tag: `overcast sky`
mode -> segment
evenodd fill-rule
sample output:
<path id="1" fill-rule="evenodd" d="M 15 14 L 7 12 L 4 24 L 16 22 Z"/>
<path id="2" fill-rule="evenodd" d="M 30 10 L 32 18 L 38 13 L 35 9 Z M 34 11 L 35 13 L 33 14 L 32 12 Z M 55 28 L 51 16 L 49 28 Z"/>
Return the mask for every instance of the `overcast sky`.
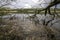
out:
<path id="1" fill-rule="evenodd" d="M 11 5 L 8 5 L 9 7 L 11 7 L 11 8 L 32 8 L 33 7 L 34 8 L 35 7 L 35 8 L 42 8 L 42 7 L 46 7 L 48 4 L 43 4 L 43 3 L 50 3 L 51 2 L 51 0 L 45 0 L 45 1 L 44 0 L 18 0 L 14 2 L 11 2 Z M 57 6 L 60 7 L 60 5 Z M 42 4 L 41 3 L 42 3 Z M 41 4 L 41 5 L 40 5 Z"/>

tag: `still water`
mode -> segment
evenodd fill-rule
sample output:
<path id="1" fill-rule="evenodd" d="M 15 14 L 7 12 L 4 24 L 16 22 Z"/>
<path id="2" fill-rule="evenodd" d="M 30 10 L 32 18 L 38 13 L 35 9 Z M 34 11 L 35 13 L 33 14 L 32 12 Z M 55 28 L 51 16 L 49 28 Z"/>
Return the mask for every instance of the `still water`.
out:
<path id="1" fill-rule="evenodd" d="M 16 17 L 16 19 L 18 19 L 24 21 L 24 22 L 30 22 L 29 18 L 28 17 L 34 15 L 34 14 L 12 14 L 10 13 L 9 15 L 5 15 L 5 16 L 1 17 L 5 19 L 9 19 L 10 17 L 13 17 L 13 16 Z M 51 19 L 51 16 L 48 15 L 47 16 L 44 16 L 43 14 L 37 14 L 37 19 L 39 19 L 40 23 L 42 24 L 42 20 L 44 20 L 45 19 L 47 21 Z M 60 30 L 60 18 L 57 17 L 52 21 L 52 23 L 54 23 L 52 26 L 53 27 L 57 29 Z M 50 26 L 51 25 L 51 21 L 48 26 Z M 57 21 L 57 22 L 56 21 Z M 55 23 L 54 23 L 55 22 Z"/>

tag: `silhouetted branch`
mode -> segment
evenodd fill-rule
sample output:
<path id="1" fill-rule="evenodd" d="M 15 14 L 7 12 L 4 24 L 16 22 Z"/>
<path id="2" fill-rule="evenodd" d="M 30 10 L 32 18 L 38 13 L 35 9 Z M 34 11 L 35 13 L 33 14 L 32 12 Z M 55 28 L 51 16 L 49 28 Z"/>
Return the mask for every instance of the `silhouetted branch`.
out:
<path id="1" fill-rule="evenodd" d="M 55 16 L 56 15 L 54 14 L 59 15 L 56 13 L 56 5 L 60 3 L 60 0 L 54 0 L 54 1 L 49 4 L 51 5 L 49 5 L 44 9 L 40 11 L 46 10 L 45 11 L 45 15 L 46 17 L 48 11 L 48 15 L 49 14 L 53 16 L 53 18 L 47 22 L 46 23 L 44 19 L 43 21 L 43 25 L 46 25 L 47 26 L 50 22 L 54 20 Z M 55 13 L 52 14 L 50 10 L 51 7 L 54 6 L 55 5 L 54 13 L 55 11 Z"/>
<path id="2" fill-rule="evenodd" d="M 51 23 L 51 27 L 52 26 L 56 23 L 60 22 L 60 20 L 58 20 L 53 23 Z"/>

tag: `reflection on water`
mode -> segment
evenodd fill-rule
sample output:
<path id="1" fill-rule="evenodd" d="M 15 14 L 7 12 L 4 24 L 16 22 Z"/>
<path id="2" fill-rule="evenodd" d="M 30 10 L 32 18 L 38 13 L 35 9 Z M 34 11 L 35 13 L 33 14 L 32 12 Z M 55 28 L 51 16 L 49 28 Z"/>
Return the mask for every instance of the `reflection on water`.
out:
<path id="1" fill-rule="evenodd" d="M 16 17 L 16 18 L 21 20 L 26 21 L 28 22 L 29 20 L 30 19 L 26 18 L 35 14 L 9 14 L 11 15 L 6 15 L 2 17 L 5 19 L 9 19 L 10 17 Z M 46 19 L 46 21 L 50 20 L 51 18 L 48 14 L 46 17 L 42 14 L 43 15 L 37 14 L 37 16 L 41 23 L 42 21 L 42 20 Z M 60 25 L 60 20 L 59 22 L 60 18 L 58 18 L 56 19 L 53 21 L 51 21 L 55 24 L 52 26 L 58 28 L 59 30 L 60 26 L 59 23 Z M 55 21 L 59 21 L 56 23 L 54 23 Z M 16 16 L 14 16 L 14 15 L 15 15 Z M 50 25 L 50 24 L 49 23 L 49 25 Z M 56 26 L 57 26 L 58 27 L 56 27 Z"/>

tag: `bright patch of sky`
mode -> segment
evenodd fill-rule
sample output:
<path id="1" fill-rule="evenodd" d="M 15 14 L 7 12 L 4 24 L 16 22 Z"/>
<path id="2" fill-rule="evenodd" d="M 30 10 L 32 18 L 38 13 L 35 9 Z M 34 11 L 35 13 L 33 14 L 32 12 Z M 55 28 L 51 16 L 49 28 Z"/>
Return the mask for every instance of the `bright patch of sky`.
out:
<path id="1" fill-rule="evenodd" d="M 25 4 L 24 8 L 31 8 L 32 6 L 28 4 Z"/>

